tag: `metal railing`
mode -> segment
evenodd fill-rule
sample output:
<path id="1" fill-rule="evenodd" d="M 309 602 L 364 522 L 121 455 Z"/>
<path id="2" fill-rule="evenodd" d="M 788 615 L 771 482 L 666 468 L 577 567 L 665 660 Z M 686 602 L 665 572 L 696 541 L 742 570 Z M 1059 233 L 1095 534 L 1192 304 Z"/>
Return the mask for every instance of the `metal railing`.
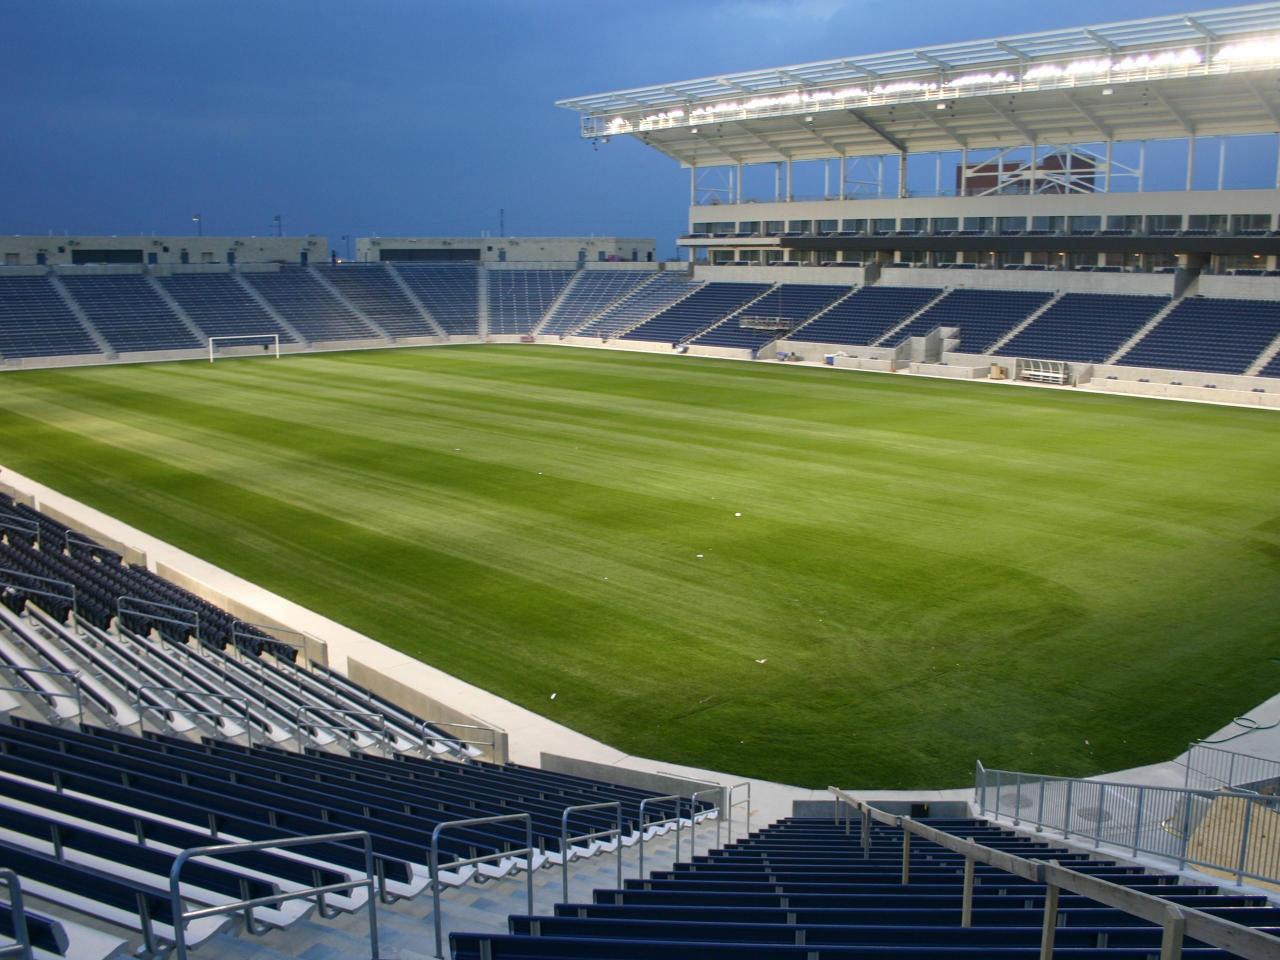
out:
<path id="1" fill-rule="evenodd" d="M 151 712 L 163 717 L 172 725 L 168 718 L 168 714 L 179 714 L 205 718 L 214 721 L 211 725 L 217 733 L 221 726 L 216 720 L 225 719 L 243 722 L 247 747 L 253 747 L 251 704 L 247 697 L 189 688 L 182 688 L 148 684 L 138 687 L 135 699 L 131 704 L 138 716 L 137 724 L 139 737 L 145 734 L 144 724 L 146 713 Z M 188 706 L 182 703 L 182 697 L 192 697 L 215 701 L 220 704 L 241 704 L 241 711 L 236 713 L 196 706 Z M 143 698 L 148 691 L 169 694 L 176 705 L 154 703 Z M 229 739 L 234 735 L 229 734 L 223 739 Z"/>
<path id="2" fill-rule="evenodd" d="M 0 583 L 9 591 L 16 591 L 30 596 L 50 598 L 70 603 L 72 614 L 78 613 L 78 594 L 75 585 L 69 582 L 34 574 L 15 568 L 0 568 Z M 32 586 L 18 582 L 13 578 L 25 578 L 38 584 L 57 585 L 65 587 L 67 592 L 59 593 L 40 586 Z"/>
<path id="3" fill-rule="evenodd" d="M 691 860 L 696 853 L 695 844 L 698 813 L 697 805 L 699 796 L 706 794 L 714 794 L 719 795 L 719 803 L 708 812 L 716 814 L 716 845 L 719 846 L 721 833 L 721 809 L 724 803 L 725 788 L 716 786 L 693 792 L 689 799 L 690 803 L 689 826 L 689 855 Z M 679 846 L 677 843 L 676 856 L 678 861 L 680 853 Z"/>
<path id="4" fill-rule="evenodd" d="M 1280 781 L 1280 761 L 1245 754 L 1202 743 L 1192 743 L 1186 754 L 1184 788 L 1191 789 L 1239 788 Z"/>
<path id="5" fill-rule="evenodd" d="M 1280 799 L 1223 790 L 1197 790 L 1044 776 L 985 768 L 978 764 L 974 797 L 980 813 L 1009 818 L 1014 825 L 1033 824 L 1037 832 L 1053 830 L 1064 838 L 1128 848 L 1134 855 L 1147 854 L 1175 861 L 1180 869 L 1188 864 L 1233 877 L 1238 885 L 1247 879 L 1280 884 Z"/>
<path id="6" fill-rule="evenodd" d="M 116 622 L 118 627 L 124 627 L 124 615 L 129 614 L 138 617 L 191 629 L 191 636 L 199 642 L 200 636 L 200 618 L 199 611 L 166 603 L 133 596 L 120 596 L 116 602 Z M 186 614 L 191 619 L 185 620 L 163 614 L 158 614 L 142 608 L 152 608 L 169 612 Z"/>
<path id="7" fill-rule="evenodd" d="M 1052 861 L 1025 858 L 947 833 L 907 817 L 887 813 L 835 787 L 828 788 L 836 802 L 837 820 L 842 804 L 861 815 L 863 826 L 861 841 L 864 852 L 870 849 L 870 825 L 871 821 L 902 829 L 902 884 L 909 884 L 911 840 L 914 836 L 965 856 L 961 926 L 971 927 L 975 883 L 974 864 L 981 863 L 1046 887 L 1042 921 L 1040 960 L 1052 960 L 1056 933 L 1059 925 L 1058 906 L 1060 892 L 1065 890 L 1162 927 L 1161 960 L 1180 960 L 1184 939 L 1189 937 L 1248 960 L 1280 960 L 1280 938 L 1196 909 L 1179 905 L 1160 897 L 1073 870 Z"/>
<path id="8" fill-rule="evenodd" d="M 244 660 L 240 644 L 242 638 L 258 642 L 264 642 L 264 638 L 258 634 L 266 634 L 266 641 L 293 648 L 301 653 L 302 667 L 291 661 L 283 661 L 291 667 L 311 673 L 312 665 L 315 661 L 311 654 L 311 645 L 322 645 L 319 639 L 307 633 L 282 626 L 262 624 L 238 619 L 233 622 L 231 632 L 233 649 L 232 654 L 239 660 Z M 276 636 L 282 633 L 288 636 Z"/>
<path id="9" fill-rule="evenodd" d="M 534 911 L 533 859 L 535 852 L 533 837 L 532 816 L 526 812 L 506 815 L 449 821 L 438 824 L 433 830 L 429 858 L 430 883 L 432 891 L 435 956 L 438 960 L 443 960 L 443 939 L 439 871 L 522 855 L 526 856 L 527 902 L 527 914 L 532 915 Z M 439 862 L 439 837 L 445 830 L 521 820 L 525 824 L 526 846 L 522 849 L 457 860 L 442 866 Z"/>
<path id="10" fill-rule="evenodd" d="M 426 758 L 430 752 L 426 744 L 430 741 L 440 742 L 447 745 L 472 746 L 488 749 L 490 760 L 495 763 L 501 762 L 498 758 L 498 749 L 499 731 L 494 727 L 475 724 L 441 720 L 434 721 L 418 721 L 413 728 L 420 740 L 420 753 Z M 489 740 L 475 740 L 449 736 L 441 736 L 441 731 L 434 728 L 445 727 L 457 729 L 481 731 L 489 734 Z"/>
<path id="11" fill-rule="evenodd" d="M 22 960 L 32 960 L 32 949 L 26 919 L 25 909 L 20 879 L 13 870 L 0 869 L 0 882 L 6 886 L 9 892 L 9 902 L 12 921 L 14 944 L 0 945 L 0 957 L 18 957 Z"/>
<path id="12" fill-rule="evenodd" d="M 561 843 L 561 855 L 563 902 L 569 902 L 569 847 L 571 843 L 609 837 L 616 837 L 617 871 L 617 888 L 622 889 L 623 863 L 623 813 L 621 801 L 608 801 L 598 803 L 569 806 L 562 812 L 560 837 Z M 568 825 L 570 817 L 573 813 L 608 808 L 616 808 L 616 825 L 613 829 L 589 833 L 574 837 L 568 835 Z"/>
<path id="13" fill-rule="evenodd" d="M 346 831 L 335 833 L 250 842 L 210 845 L 183 850 L 174 860 L 169 875 L 169 888 L 174 936 L 174 960 L 187 960 L 186 926 L 190 921 L 201 918 L 243 912 L 247 929 L 254 929 L 253 909 L 262 906 L 272 906 L 292 900 L 316 897 L 319 904 L 326 894 L 365 888 L 367 892 L 367 908 L 371 960 L 379 960 L 377 920 L 377 882 L 374 868 L 371 837 L 367 831 Z M 288 848 L 314 844 L 343 842 L 350 840 L 362 840 L 364 849 L 365 875 L 363 879 L 320 885 L 271 896 L 252 898 L 188 911 L 184 909 L 180 886 L 180 874 L 187 861 L 196 857 L 207 857 L 251 851 Z"/>
<path id="14" fill-rule="evenodd" d="M 680 811 L 680 805 L 685 798 L 679 795 L 671 795 L 658 797 L 648 797 L 641 800 L 638 815 L 638 855 L 639 877 L 644 878 L 644 849 L 646 837 L 645 830 L 651 826 L 656 827 L 674 822 L 676 831 L 676 843 L 677 859 L 680 847 L 681 816 Z M 645 820 L 646 805 L 675 801 L 675 816 L 649 822 Z"/>
<path id="15" fill-rule="evenodd" d="M 28 675 L 44 676 L 61 678 L 69 682 L 70 692 L 40 687 L 28 681 L 26 686 L 18 686 L 16 680 L 10 685 L 0 685 L 0 690 L 22 694 L 27 697 L 54 699 L 61 698 L 74 700 L 76 706 L 75 721 L 77 725 L 82 726 L 84 722 L 84 712 L 82 683 L 79 671 L 73 672 L 23 666 L 0 662 L 0 675 L 7 673 L 16 674 L 25 680 Z M 60 724 L 63 718 L 53 709 L 53 715 Z"/>
<path id="16" fill-rule="evenodd" d="M 342 708 L 311 704 L 303 704 L 294 712 L 293 733 L 300 753 L 306 750 L 304 729 L 343 735 L 355 746 L 358 734 L 366 736 L 380 746 L 385 756 L 390 757 L 395 753 L 388 732 L 385 715 L 378 713 L 369 713 Z M 350 719 L 375 721 L 373 729 L 359 724 L 341 721 Z M 329 719 L 331 723 L 322 723 L 305 719 L 308 715 L 319 715 Z M 332 722 L 336 716 L 339 722 Z"/>
<path id="17" fill-rule="evenodd" d="M 746 792 L 745 830 L 746 834 L 750 834 L 751 806 L 751 794 L 752 786 L 750 781 L 744 781 L 728 786 L 727 791 L 725 805 L 728 822 L 727 827 L 727 841 L 732 843 L 733 839 L 734 807 L 743 804 L 743 801 L 733 801 L 734 791 L 744 787 Z"/>

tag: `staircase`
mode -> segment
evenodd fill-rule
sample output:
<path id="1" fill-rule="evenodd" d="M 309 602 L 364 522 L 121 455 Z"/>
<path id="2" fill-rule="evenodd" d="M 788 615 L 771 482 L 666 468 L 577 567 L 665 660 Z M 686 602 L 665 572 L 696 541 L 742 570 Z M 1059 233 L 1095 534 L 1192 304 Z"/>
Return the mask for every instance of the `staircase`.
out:
<path id="1" fill-rule="evenodd" d="M 477 333 L 481 340 L 487 340 L 489 323 L 488 284 L 488 269 L 482 263 L 477 270 L 478 291 L 477 296 Z"/>
<path id="2" fill-rule="evenodd" d="M 724 324 L 734 320 L 748 308 L 758 302 L 774 290 L 779 285 L 775 283 L 770 285 L 767 289 L 758 296 L 749 301 L 720 320 L 698 331 L 683 338 L 679 343 L 686 343 L 715 329 Z"/>
<path id="3" fill-rule="evenodd" d="M 930 309 L 949 294 L 952 288 L 945 288 L 934 298 L 918 310 L 908 316 L 877 339 L 871 346 L 879 346 L 905 328 L 917 318 Z"/>
<path id="4" fill-rule="evenodd" d="M 52 286 L 98 347 L 101 352 L 110 359 L 115 359 L 118 355 L 112 346 L 96 327 L 65 285 L 56 273 L 50 271 L 48 278 Z"/>
<path id="5" fill-rule="evenodd" d="M 1280 336 L 1278 336 L 1272 342 L 1246 370 L 1244 375 L 1251 376 L 1258 376 L 1262 371 L 1280 351 Z"/>
<path id="6" fill-rule="evenodd" d="M 237 270 L 230 274 L 244 291 L 252 299 L 287 332 L 300 345 L 305 347 L 310 345 L 308 340 L 281 314 L 252 285 L 248 283 Z"/>
<path id="7" fill-rule="evenodd" d="M 423 319 L 429 323 L 436 335 L 447 339 L 447 334 L 436 319 L 394 268 L 390 262 L 385 261 L 381 264 L 405 297 L 420 313 Z"/>
<path id="8" fill-rule="evenodd" d="M 394 342 L 396 338 L 392 336 L 382 327 L 363 312 L 356 304 L 351 301 L 324 275 L 313 267 L 309 267 L 308 272 L 326 291 L 360 319 L 378 336 L 390 342 Z"/>
<path id="9" fill-rule="evenodd" d="M 564 287 L 550 305 L 540 320 L 530 331 L 530 335 L 537 335 L 548 322 L 557 312 L 565 300 L 576 287 L 585 275 L 585 269 L 578 269 L 572 278 Z"/>
<path id="10" fill-rule="evenodd" d="M 145 279 L 150 287 L 163 302 L 172 310 L 175 315 L 201 344 L 208 346 L 208 336 L 192 319 L 185 310 L 158 281 L 155 277 L 148 274 Z"/>
<path id="11" fill-rule="evenodd" d="M 1126 353 L 1149 333 L 1180 303 L 1181 299 L 1175 298 L 1159 311 L 1131 337 L 1121 345 L 1122 346 L 1103 362 L 1107 365 L 1114 364 Z"/>
<path id="12" fill-rule="evenodd" d="M 1055 304 L 1060 301 L 1065 294 L 1061 290 L 1038 309 L 1034 311 L 1005 335 L 982 351 L 986 354 L 997 354 L 1001 348 L 1028 327 Z"/>

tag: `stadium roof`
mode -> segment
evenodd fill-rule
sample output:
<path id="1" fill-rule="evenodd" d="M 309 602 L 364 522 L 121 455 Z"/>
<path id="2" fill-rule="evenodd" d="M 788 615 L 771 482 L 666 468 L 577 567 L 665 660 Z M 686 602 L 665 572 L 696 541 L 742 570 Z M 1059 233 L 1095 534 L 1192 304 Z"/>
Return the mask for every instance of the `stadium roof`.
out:
<path id="1" fill-rule="evenodd" d="M 1199 12 L 943 45 L 716 76 L 562 100 L 556 104 L 581 113 L 583 137 L 634 136 L 688 165 L 708 165 L 1014 145 L 1030 142 L 1073 142 L 1276 131 L 1280 123 L 1280 1 Z"/>

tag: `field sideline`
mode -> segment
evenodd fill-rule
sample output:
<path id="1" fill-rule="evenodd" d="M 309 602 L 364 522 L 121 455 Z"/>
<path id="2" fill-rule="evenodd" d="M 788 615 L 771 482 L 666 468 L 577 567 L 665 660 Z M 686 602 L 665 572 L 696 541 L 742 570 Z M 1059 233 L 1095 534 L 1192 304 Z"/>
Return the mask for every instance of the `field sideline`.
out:
<path id="1" fill-rule="evenodd" d="M 434 665 L 632 753 L 809 786 L 935 787 L 968 783 L 974 762 L 1056 774 L 1088 774 L 1163 759 L 1277 691 L 1280 649 L 1280 418 L 1262 411 L 645 354 L 523 346 L 456 347 L 8 373 L 0 376 L 0 462 Z"/>

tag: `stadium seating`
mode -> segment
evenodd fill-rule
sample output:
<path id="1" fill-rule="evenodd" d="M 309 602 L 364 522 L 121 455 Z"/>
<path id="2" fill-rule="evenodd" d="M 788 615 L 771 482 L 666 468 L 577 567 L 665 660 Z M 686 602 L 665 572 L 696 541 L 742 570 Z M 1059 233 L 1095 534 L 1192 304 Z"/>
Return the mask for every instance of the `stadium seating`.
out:
<path id="1" fill-rule="evenodd" d="M 581 273 L 539 331 L 549 335 L 567 335 L 595 319 L 642 284 L 658 275 L 652 272 L 627 270 L 588 270 Z"/>
<path id="2" fill-rule="evenodd" d="M 489 270 L 488 275 L 488 292 L 489 334 L 527 334 L 538 325 L 574 275 L 572 270 L 550 270 L 512 269 L 508 270 Z"/>
<path id="3" fill-rule="evenodd" d="M 100 349 L 46 277 L 6 277 L 0 279 L 0 359 L 54 356 L 100 354 Z"/>
<path id="4" fill-rule="evenodd" d="M 913 336 L 923 336 L 938 326 L 959 328 L 958 352 L 984 353 L 997 341 L 1052 298 L 1052 294 L 1044 291 L 1009 291 L 985 289 L 962 288 L 953 290 L 883 342 L 891 347 Z"/>
<path id="5" fill-rule="evenodd" d="M 304 267 L 283 267 L 280 271 L 267 273 L 246 273 L 242 275 L 270 304 L 310 342 L 377 338 L 376 332 L 346 306 L 332 296 Z"/>
<path id="6" fill-rule="evenodd" d="M 604 339 L 612 338 L 669 307 L 702 287 L 703 283 L 690 280 L 685 273 L 671 271 L 660 273 L 650 281 L 633 290 L 630 294 L 577 331 L 577 335 L 597 337 Z"/>
<path id="7" fill-rule="evenodd" d="M 455 933 L 450 937 L 455 960 L 534 958 L 638 958 L 658 956 L 672 960 L 733 960 L 769 957 L 940 960 L 944 958 L 1039 958 L 1045 887 L 979 863 L 971 926 L 961 925 L 963 856 L 915 837 L 911 845 L 911 883 L 901 883 L 901 830 L 873 825 L 866 856 L 857 822 L 849 834 L 829 820 L 789 819 L 720 850 L 625 883 L 622 890 L 596 890 L 593 901 L 558 904 L 552 916 L 511 916 L 508 934 Z M 1016 835 L 980 820 L 923 820 L 933 827 L 1019 856 L 1058 861 L 1073 870 L 1271 932 L 1280 924 L 1280 911 L 1259 894 L 1223 893 L 1210 884 L 1195 884 Z M 1055 956 L 1117 960 L 1146 960 L 1160 950 L 1161 930 L 1126 913 L 1065 892 L 1058 899 L 1060 925 L 1055 934 Z M 1183 956 L 1224 956 L 1189 943 Z"/>
<path id="8" fill-rule="evenodd" d="M 1117 361 L 1120 365 L 1191 370 L 1232 374 L 1243 374 L 1280 333 L 1280 302 L 1273 301 L 1192 297 L 1184 299 L 1150 331 Z"/>
<path id="9" fill-rule="evenodd" d="M 810 342 L 864 345 L 874 343 L 912 314 L 921 309 L 943 291 L 933 288 L 867 286 L 855 290 L 852 295 L 836 303 L 834 307 L 788 335 L 789 339 Z"/>
<path id="10" fill-rule="evenodd" d="M 682 300 L 624 334 L 621 339 L 676 343 L 691 337 L 728 316 L 769 290 L 772 285 L 761 283 L 709 283 Z"/>
<path id="11" fill-rule="evenodd" d="M 142 276 L 133 275 L 109 276 L 63 276 L 62 281 L 97 329 L 117 352 L 156 350 L 197 349 L 204 346 Z"/>
<path id="12" fill-rule="evenodd" d="M 1106 360 L 1169 303 L 1169 298 L 1156 296 L 1116 295 L 1070 293 L 1065 295 L 999 349 L 1000 354 L 1028 358 L 1100 363 Z"/>
<path id="13" fill-rule="evenodd" d="M 383 264 L 345 264 L 341 265 L 322 265 L 314 268 L 326 279 L 353 305 L 392 337 L 413 337 L 434 335 L 436 331 L 405 294 Z"/>
<path id="14" fill-rule="evenodd" d="M 244 290 L 232 275 L 220 273 L 194 273 L 190 274 L 176 274 L 158 279 L 162 286 L 207 336 L 255 336 L 261 334 L 276 334 L 281 343 L 295 342 L 293 336 L 286 330 Z"/>
<path id="15" fill-rule="evenodd" d="M 787 335 L 790 329 L 806 321 L 849 293 L 850 287 L 831 285 L 799 284 L 781 284 L 740 312 L 700 335 L 690 342 L 704 345 L 740 348 L 755 350 L 774 340 Z M 765 329 L 753 327 L 748 324 L 760 321 L 778 325 Z"/>
<path id="16" fill-rule="evenodd" d="M 479 268 L 473 264 L 420 264 L 396 263 L 391 266 L 446 333 L 455 336 L 478 336 L 479 312 Z"/>

